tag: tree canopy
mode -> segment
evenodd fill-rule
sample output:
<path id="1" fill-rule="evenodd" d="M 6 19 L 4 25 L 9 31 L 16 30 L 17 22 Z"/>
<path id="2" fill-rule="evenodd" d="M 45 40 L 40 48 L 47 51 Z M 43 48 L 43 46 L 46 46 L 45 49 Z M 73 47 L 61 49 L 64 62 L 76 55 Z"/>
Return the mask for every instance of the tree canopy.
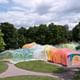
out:
<path id="1" fill-rule="evenodd" d="M 36 26 L 29 27 L 27 30 L 25 27 L 21 27 L 18 29 L 12 24 L 11 24 L 7 22 L 3 23 L 0 23 L 0 28 L 3 34 L 4 34 L 3 39 L 2 36 L 0 36 L 0 40 L 3 41 L 0 43 L 5 42 L 6 46 L 5 44 L 5 49 L 14 49 L 22 47 L 24 44 L 32 42 L 35 42 L 43 45 L 46 44 L 56 45 L 57 44 L 66 43 L 72 41 L 74 41 L 79 42 L 80 40 L 80 23 L 79 23 L 71 30 L 69 30 L 69 26 L 67 25 L 56 25 L 53 23 L 48 24 L 50 25 L 45 24 L 41 24 Z M 0 33 L 1 34 L 1 31 Z"/>
<path id="2" fill-rule="evenodd" d="M 0 32 L 0 51 L 4 50 L 5 46 L 5 43 L 3 39 L 4 34 L 1 32 L 1 29 Z"/>
<path id="3" fill-rule="evenodd" d="M 73 28 L 72 32 L 73 36 L 73 40 L 79 42 L 80 40 L 80 22 Z"/>

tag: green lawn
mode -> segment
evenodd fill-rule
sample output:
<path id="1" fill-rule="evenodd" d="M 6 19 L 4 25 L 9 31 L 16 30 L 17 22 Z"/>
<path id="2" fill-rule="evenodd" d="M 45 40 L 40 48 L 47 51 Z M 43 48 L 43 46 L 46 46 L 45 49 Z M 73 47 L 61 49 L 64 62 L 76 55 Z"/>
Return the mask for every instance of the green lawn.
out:
<path id="1" fill-rule="evenodd" d="M 52 72 L 56 73 L 60 73 L 65 71 L 65 69 L 61 67 L 51 64 L 45 63 L 47 62 L 39 61 L 31 61 L 27 62 L 21 62 L 16 64 L 17 67 L 28 70 L 39 72 L 43 72 L 54 73 Z"/>
<path id="2" fill-rule="evenodd" d="M 4 62 L 0 61 L 0 73 L 4 72 L 8 67 Z"/>
<path id="3" fill-rule="evenodd" d="M 0 79 L 1 80 L 58 80 L 56 79 L 51 77 L 47 77 L 35 76 L 19 76 L 17 77 L 12 77 Z"/>

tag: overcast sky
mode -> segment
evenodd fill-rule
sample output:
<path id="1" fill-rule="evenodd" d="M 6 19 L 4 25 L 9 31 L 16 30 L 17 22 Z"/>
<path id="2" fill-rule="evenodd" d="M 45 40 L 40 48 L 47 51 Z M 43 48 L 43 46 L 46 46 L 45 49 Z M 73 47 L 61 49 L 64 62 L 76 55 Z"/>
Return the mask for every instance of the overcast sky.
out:
<path id="1" fill-rule="evenodd" d="M 0 0 L 0 22 L 9 22 L 14 24 L 18 26 L 19 25 L 23 25 L 23 26 L 27 25 L 30 26 L 35 25 L 48 23 L 53 22 L 59 24 L 69 24 L 70 26 L 70 28 L 80 21 L 80 0 Z"/>

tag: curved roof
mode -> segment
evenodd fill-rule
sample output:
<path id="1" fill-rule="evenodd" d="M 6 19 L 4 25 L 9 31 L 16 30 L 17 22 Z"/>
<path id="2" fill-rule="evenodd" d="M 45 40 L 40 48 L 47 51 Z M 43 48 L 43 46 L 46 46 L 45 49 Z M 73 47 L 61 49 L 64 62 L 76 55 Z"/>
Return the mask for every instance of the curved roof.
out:
<path id="1" fill-rule="evenodd" d="M 31 43 L 23 45 L 22 49 L 23 48 L 31 48 L 35 45 L 37 44 L 34 42 Z"/>

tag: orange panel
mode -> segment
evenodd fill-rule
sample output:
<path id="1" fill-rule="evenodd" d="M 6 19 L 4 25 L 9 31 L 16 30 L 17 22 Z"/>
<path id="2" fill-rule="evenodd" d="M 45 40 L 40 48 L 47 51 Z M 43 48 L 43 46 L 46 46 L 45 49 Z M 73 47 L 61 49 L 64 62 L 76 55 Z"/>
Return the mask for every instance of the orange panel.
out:
<path id="1" fill-rule="evenodd" d="M 64 53 L 66 52 L 61 49 L 57 49 L 53 50 L 55 49 L 51 50 L 52 57 L 52 61 L 55 63 L 64 64 L 62 65 L 67 65 L 67 57 L 65 56 L 68 56 Z"/>
<path id="2" fill-rule="evenodd" d="M 37 44 L 35 42 L 31 42 L 33 43 L 26 44 L 21 48 L 31 48 L 35 45 Z"/>

